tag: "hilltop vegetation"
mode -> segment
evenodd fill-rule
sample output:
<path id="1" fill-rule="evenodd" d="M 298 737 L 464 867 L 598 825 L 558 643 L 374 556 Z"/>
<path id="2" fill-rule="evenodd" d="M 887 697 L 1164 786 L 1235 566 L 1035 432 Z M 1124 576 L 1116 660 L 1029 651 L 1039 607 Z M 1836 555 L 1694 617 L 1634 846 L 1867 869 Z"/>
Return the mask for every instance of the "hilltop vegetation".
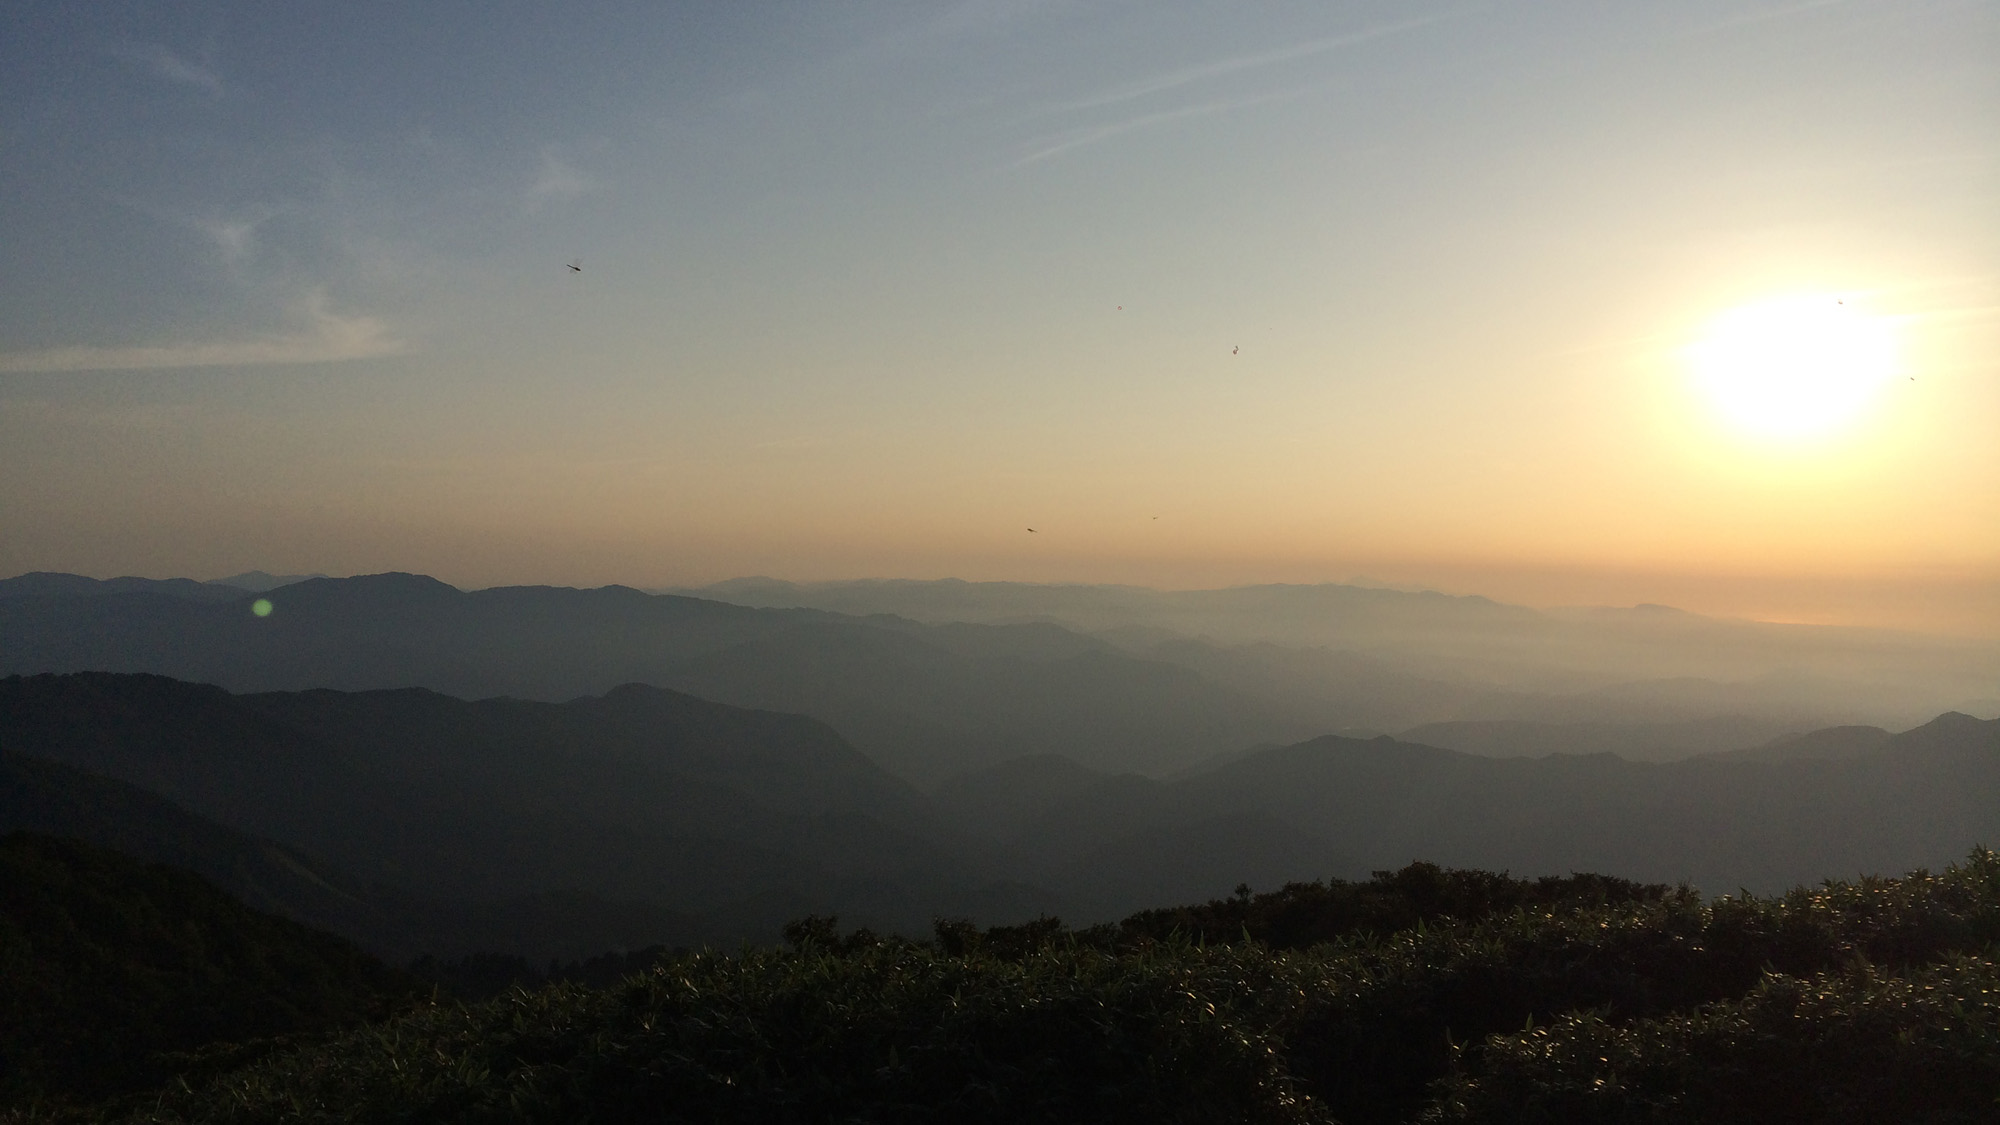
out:
<path id="1" fill-rule="evenodd" d="M 791 947 L 683 955 L 603 990 L 562 983 L 477 1004 L 430 1003 L 368 1028 L 268 1055 L 236 1071 L 162 1092 L 144 1117 L 165 1122 L 337 1121 L 1148 1122 L 1721 1122 L 1894 1121 L 1927 1125 L 1988 1120 L 2000 1090 L 1999 857 L 1981 850 L 1948 870 L 1706 903 L 1687 893 L 1602 878 L 1534 882 L 1419 867 L 1354 885 L 1237 896 L 1180 912 L 1198 925 L 1284 916 L 1290 903 L 1373 905 L 1330 914 L 1310 944 L 1276 949 L 1245 924 L 1231 942 L 1193 940 L 1159 913 L 1118 926 L 1071 932 L 1055 923 L 983 931 L 945 923 L 931 942 L 884 939 L 812 918 L 790 927 Z M 1414 918 L 1423 924 L 1381 934 L 1375 919 Z"/>

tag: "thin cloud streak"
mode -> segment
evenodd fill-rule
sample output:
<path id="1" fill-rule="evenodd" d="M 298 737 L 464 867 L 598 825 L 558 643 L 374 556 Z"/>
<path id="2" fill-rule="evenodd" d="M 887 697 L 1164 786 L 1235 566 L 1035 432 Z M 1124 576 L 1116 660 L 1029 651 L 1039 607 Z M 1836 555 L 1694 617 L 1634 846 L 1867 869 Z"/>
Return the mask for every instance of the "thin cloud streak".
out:
<path id="1" fill-rule="evenodd" d="M 1014 162 L 1010 167 L 1025 167 L 1132 130 L 1176 120 L 1213 114 L 1275 102 L 1298 96 L 1302 89 L 1238 99 L 1222 100 L 1142 115 L 1119 122 L 1073 131 Z"/>
<path id="2" fill-rule="evenodd" d="M 213 96 L 221 96 L 225 90 L 221 77 L 212 70 L 183 58 L 163 45 L 142 43 L 122 45 L 114 50 L 121 57 L 144 66 L 156 77 L 171 82 L 203 89 Z"/>
<path id="3" fill-rule="evenodd" d="M 1133 100 L 1192 83 L 1308 57 L 1388 37 L 1435 23 L 1442 17 L 1429 16 L 1348 34 L 1316 40 L 1260 54 L 1225 59 L 1164 74 L 1061 107 L 1061 111 L 1074 111 L 1111 105 Z"/>
<path id="4" fill-rule="evenodd" d="M 237 340 L 176 343 L 135 347 L 69 346 L 0 355 L 0 373 L 14 374 L 127 370 L 158 370 L 199 367 L 327 363 L 384 357 L 407 350 L 378 317 L 344 316 L 328 311 L 323 298 L 316 295 L 302 303 L 297 315 L 308 322 L 299 331 Z"/>
<path id="5" fill-rule="evenodd" d="M 277 205 L 261 205 L 236 214 L 217 211 L 192 213 L 113 193 L 101 197 L 107 201 L 158 221 L 196 232 L 214 244 L 216 251 L 226 264 L 236 265 L 254 256 L 257 248 L 257 232 L 264 224 L 291 208 Z"/>

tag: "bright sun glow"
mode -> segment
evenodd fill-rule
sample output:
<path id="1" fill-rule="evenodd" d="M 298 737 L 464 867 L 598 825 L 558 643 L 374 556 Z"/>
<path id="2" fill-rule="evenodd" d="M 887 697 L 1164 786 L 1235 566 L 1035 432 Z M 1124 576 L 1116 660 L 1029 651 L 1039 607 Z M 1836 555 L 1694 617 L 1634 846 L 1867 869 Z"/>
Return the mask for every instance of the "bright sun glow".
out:
<path id="1" fill-rule="evenodd" d="M 1688 349 L 1687 356 L 1697 384 L 1720 413 L 1734 426 L 1760 437 L 1793 441 L 1828 434 L 1858 419 L 1897 370 L 1895 337 L 1887 321 L 1862 314 L 1835 296 L 1787 297 L 1733 309 L 1714 319 L 1704 337 Z"/>

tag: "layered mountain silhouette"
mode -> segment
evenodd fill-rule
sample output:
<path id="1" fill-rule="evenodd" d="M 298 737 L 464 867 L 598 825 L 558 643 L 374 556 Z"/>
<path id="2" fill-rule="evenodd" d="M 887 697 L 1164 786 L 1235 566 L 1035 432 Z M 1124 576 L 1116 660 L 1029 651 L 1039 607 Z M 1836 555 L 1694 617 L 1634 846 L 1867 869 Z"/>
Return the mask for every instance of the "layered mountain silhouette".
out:
<path id="1" fill-rule="evenodd" d="M 1315 715 L 1320 733 L 1349 726 L 1394 731 L 1445 720 L 1518 720 L 1543 723 L 1652 724 L 1747 716 L 1796 732 L 1840 722 L 1908 725 L 1951 708 L 1986 712 L 2000 707 L 2000 645 L 1978 641 L 1713 618 L 1656 605 L 1538 610 L 1479 597 L 1336 583 L 1255 585 L 1222 589 L 1165 591 L 1132 586 L 897 580 L 800 583 L 748 577 L 684 592 L 750 606 L 898 615 L 923 622 L 1052 623 L 1111 639 L 1134 654 L 1198 666 L 1213 680 Z M 1658 748 L 1636 740 L 1600 747 L 1624 754 Z M 1725 748 L 1692 739 L 1688 753 Z"/>
<path id="2" fill-rule="evenodd" d="M 727 940 L 773 934 L 785 919 L 830 910 L 884 927 L 923 928 L 934 915 L 1027 916 L 1059 904 L 1029 888 L 1011 885 L 986 850 L 938 824 L 915 789 L 872 764 L 826 726 L 801 716 L 741 710 L 638 684 L 564 704 L 498 699 L 470 703 L 423 690 L 234 694 L 152 675 L 84 674 L 0 680 L 0 747 L 35 763 L 10 762 L 19 787 L 64 792 L 67 805 L 45 802 L 39 823 L 17 825 L 84 836 L 167 860 L 176 832 L 193 870 L 298 868 L 357 901 L 341 911 L 285 885 L 264 901 L 383 948 L 428 941 L 433 952 L 499 947 L 574 958 L 620 945 Z M 130 791 L 133 785 L 240 836 L 219 836 Z M 156 829 L 118 835 L 108 806 Z M 284 850 L 268 855 L 244 835 L 277 842 Z M 551 932 L 551 920 L 568 916 L 574 933 Z M 79 779 L 79 770 L 126 786 Z"/>
<path id="3" fill-rule="evenodd" d="M 1572 754 L 1611 753 L 1632 760 L 1673 761 L 1704 754 L 1726 753 L 1801 736 L 1789 722 L 1726 714 L 1713 718 L 1658 722 L 1542 722 L 1522 720 L 1461 720 L 1424 724 L 1399 732 L 1402 740 L 1495 757 L 1537 757 L 1553 753 Z"/>
<path id="4" fill-rule="evenodd" d="M 0 581 L 0 601 L 17 599 L 82 598 L 139 593 L 160 595 L 195 601 L 232 601 L 242 597 L 245 588 L 229 584 L 206 583 L 184 578 L 158 580 L 130 576 L 101 580 L 79 575 L 55 572 L 32 572 Z"/>
<path id="5" fill-rule="evenodd" d="M 1940 865 L 2000 836 L 2000 723 L 1952 713 L 1853 753 L 1862 735 L 1833 729 L 1769 760 L 1708 757 L 1661 765 L 1592 754 L 1497 759 L 1393 740 L 1328 737 L 1256 750 L 1174 781 L 1094 770 L 1057 755 L 1035 755 L 958 776 L 927 796 L 871 762 L 825 725 L 801 716 L 744 710 L 638 684 L 560 704 L 504 699 L 467 702 L 420 689 L 234 694 L 157 676 L 93 673 L 0 679 L 0 826 L 73 835 L 201 872 L 260 906 L 312 921 L 394 954 L 492 949 L 570 958 L 617 947 L 768 937 L 787 918 L 837 911 L 854 922 L 917 933 L 940 915 L 1003 922 L 1054 910 L 1077 922 L 1109 919 L 1151 903 L 1193 900 L 1300 879 L 1358 877 L 1418 860 L 1536 875 L 1616 869 L 1653 882 L 1689 882 L 1710 893 L 1777 890 L 1830 877 Z"/>
<path id="6" fill-rule="evenodd" d="M 1862 725 L 1846 725 L 1778 738 L 1764 744 L 1741 749 L 1716 752 L 1707 756 L 1716 761 L 1773 762 L 1816 760 L 1848 760 L 1871 756 L 1883 750 L 1893 738 L 1890 732 L 1878 727 Z"/>
<path id="7" fill-rule="evenodd" d="M 33 575 L 0 583 L 0 674 L 85 671 L 149 672 L 240 691 L 423 687 L 463 698 L 505 696 L 556 702 L 636 682 L 676 688 L 722 703 L 807 714 L 833 725 L 878 763 L 921 782 L 1029 753 L 1056 752 L 1104 769 L 1166 770 L 1239 746 L 1304 737 L 1322 728 L 1176 664 L 1134 657 L 1107 643 L 1053 626 L 921 625 L 894 617 L 855 618 L 811 610 L 765 610 L 620 588 L 508 587 L 466 593 L 422 575 L 388 574 L 360 578 L 307 580 L 257 595 L 237 590 L 218 602 L 210 585 L 133 588 L 67 576 Z M 266 617 L 251 612 L 259 597 L 272 605 Z"/>
<path id="8" fill-rule="evenodd" d="M 230 829 L 189 811 L 150 790 L 42 758 L 0 749 L 0 832 L 22 831 L 77 839 L 142 860 L 196 873 L 254 908 L 290 917 L 358 940 L 372 949 L 415 955 L 427 942 L 389 903 L 350 876 L 285 845 Z"/>
<path id="9" fill-rule="evenodd" d="M 1810 729 L 1732 709 L 1763 687 L 1681 678 L 1542 696 L 1442 678 L 1360 652 L 1217 642 L 1126 624 L 1094 637 L 1048 621 L 972 624 L 745 605 L 625 589 L 502 588 L 470 592 L 406 573 L 256 586 L 34 574 L 1 583 L 0 694 L 0 825 L 70 835 L 199 872 L 254 905 L 324 926 L 392 956 L 491 949 L 570 959 L 618 948 L 769 937 L 784 920 L 827 911 L 882 929 L 923 930 L 936 915 L 1003 923 L 1057 910 L 1074 922 L 1324 875 L 1355 879 L 1416 860 L 1537 875 L 1592 869 L 1726 893 L 1944 863 L 2000 838 L 1994 725 L 1952 713 L 1900 735 L 1866 724 Z M 1345 606 L 1352 619 L 1548 632 L 1546 616 L 1474 600 L 1307 588 L 1271 588 L 1175 601 L 1192 614 Z M 1613 627 L 1713 634 L 1712 625 L 1667 611 L 1611 614 Z M 1411 716 L 1470 710 L 1498 717 L 1444 719 L 1393 738 L 1372 733 Z"/>
<path id="10" fill-rule="evenodd" d="M 1534 875 L 1615 869 L 1646 881 L 1693 884 L 1708 893 L 1775 892 L 1837 876 L 1943 866 L 1974 846 L 2000 840 L 2000 723 L 1954 713 L 1898 735 L 1841 727 L 1751 752 L 1666 763 L 1631 762 L 1608 754 L 1496 759 L 1398 741 L 1331 737 L 1256 752 L 1177 781 L 1095 774 L 1056 758 L 1028 759 L 953 780 L 938 790 L 939 803 L 957 820 L 1019 850 L 1033 877 L 1079 900 L 1122 909 L 1169 888 L 1213 854 L 1230 851 L 1244 880 L 1257 886 L 1395 867 L 1413 858 Z"/>

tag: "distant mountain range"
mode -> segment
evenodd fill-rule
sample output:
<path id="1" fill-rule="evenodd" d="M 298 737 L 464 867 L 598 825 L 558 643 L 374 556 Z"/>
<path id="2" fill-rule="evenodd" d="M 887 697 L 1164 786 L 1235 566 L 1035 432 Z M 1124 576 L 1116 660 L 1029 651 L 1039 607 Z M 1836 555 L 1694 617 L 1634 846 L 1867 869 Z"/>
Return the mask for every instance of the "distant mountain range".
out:
<path id="1" fill-rule="evenodd" d="M 263 592 L 315 578 L 324 578 L 329 576 L 322 574 L 298 575 L 274 575 L 261 570 L 252 570 L 228 577 L 208 580 L 209 585 L 233 587 L 254 592 Z"/>
<path id="2" fill-rule="evenodd" d="M 201 581 L 186 578 L 154 579 L 128 576 L 102 580 L 59 572 L 32 572 L 0 581 L 0 598 L 67 596 L 96 596 L 127 593 L 157 593 L 203 601 L 224 601 L 237 599 L 242 591 L 263 592 L 326 575 L 272 575 L 259 569 L 224 578 Z"/>
<path id="3" fill-rule="evenodd" d="M 765 610 L 615 587 L 592 590 L 514 586 L 466 593 L 422 575 L 388 574 L 357 578 L 308 580 L 257 594 L 177 580 L 149 585 L 42 574 L 0 581 L 0 674 L 85 671 L 150 672 L 246 692 L 329 688 L 351 691 L 419 686 L 464 698 L 505 697 L 560 701 L 636 682 L 676 688 L 717 702 L 807 714 L 831 724 L 880 764 L 920 783 L 1034 752 L 1060 752 L 1102 769 L 1164 771 L 1260 741 L 1287 741 L 1331 729 L 1304 715 L 1170 661 L 1145 659 L 1056 626 L 922 625 L 895 617 L 858 618 L 810 610 Z M 268 617 L 252 612 L 258 598 L 271 603 Z"/>
<path id="4" fill-rule="evenodd" d="M 93 673 L 0 679 L 0 826 L 69 835 L 200 872 L 254 904 L 325 926 L 390 955 L 492 949 L 569 959 L 612 948 L 770 937 L 785 919 L 826 911 L 879 928 L 921 932 L 935 916 L 1008 923 L 1048 911 L 1085 923 L 1156 905 L 1329 876 L 1355 878 L 1417 859 L 1533 875 L 1615 870 L 1653 882 L 1689 881 L 1706 891 L 1773 891 L 1830 877 L 1941 865 L 2000 837 L 2000 723 L 1951 713 L 1903 734 L 1834 729 L 1761 749 L 1655 765 L 1590 754 L 1500 760 L 1394 740 L 1329 737 L 1253 750 L 1169 782 L 1093 769 L 1058 755 L 1034 755 L 957 776 L 927 796 L 876 766 L 826 726 L 801 716 L 749 711 L 638 684 L 560 704 L 503 699 L 467 702 L 420 689 L 233 694 L 155 676 Z"/>
<path id="5" fill-rule="evenodd" d="M 1404 732 L 1404 738 L 1492 756 L 1611 751 L 1633 759 L 1666 760 L 1746 746 L 1834 724 L 1908 725 L 1942 708 L 1902 721 L 1894 708 L 1825 699 L 1824 682 L 1777 676 L 1740 684 L 1688 678 L 1616 683 L 1576 692 L 1502 683 L 1410 652 L 1217 641 L 1129 625 L 1092 635 L 1046 620 L 1011 623 L 918 622 L 902 616 L 740 606 L 715 600 L 608 588 L 514 587 L 465 592 L 423 576 L 394 574 L 289 582 L 255 573 L 219 583 L 35 574 L 0 581 L 0 674 L 102 670 L 157 673 L 243 691 L 423 687 L 464 698 L 500 696 L 559 701 L 635 682 L 674 688 L 723 703 L 808 714 L 830 724 L 878 763 L 919 785 L 1030 754 L 1059 753 L 1094 769 L 1164 776 L 1261 744 L 1283 744 L 1331 732 Z M 1511 629 L 1520 665 L 1531 669 L 1548 639 L 1570 625 L 1488 601 L 1341 588 L 1271 587 L 1200 598 L 1124 589 L 1002 586 L 1004 609 L 1042 599 L 1210 605 L 1299 628 L 1354 628 L 1348 640 L 1364 648 L 1403 620 L 1409 645 L 1465 636 L 1471 649 L 1498 643 L 1492 629 Z M 941 583 L 834 586 L 833 594 L 889 590 L 931 595 L 986 586 Z M 1686 615 L 1648 613 L 1641 625 L 1706 636 L 1719 625 Z"/>
<path id="6" fill-rule="evenodd" d="M 1493 757 L 1538 757 L 1554 754 L 1585 754 L 1612 753 L 1633 761 L 1675 761 L 1706 754 L 1741 751 L 1798 735 L 1793 722 L 1740 715 L 1724 715 L 1712 718 L 1659 722 L 1542 722 L 1522 720 L 1462 720 L 1422 724 L 1398 733 L 1401 740 Z"/>
<path id="7" fill-rule="evenodd" d="M 1112 912 L 1218 892 L 1224 868 L 1259 888 L 1293 880 L 1392 868 L 1415 859 L 1535 875 L 1608 870 L 1652 882 L 1689 882 L 1711 894 L 1740 889 L 1771 893 L 1832 877 L 1941 866 L 1976 845 L 2000 842 L 2000 723 L 1952 713 L 1897 735 L 1870 728 L 1836 728 L 1746 751 L 1665 763 L 1630 762 L 1608 754 L 1494 759 L 1399 741 L 1326 737 L 1249 754 L 1178 781 L 1104 775 L 1053 756 L 1023 760 L 949 781 L 936 795 L 947 817 L 1018 850 L 1031 878 Z"/>
<path id="8" fill-rule="evenodd" d="M 800 716 L 741 710 L 638 684 L 561 705 L 501 699 L 470 703 L 422 690 L 234 694 L 156 676 L 91 674 L 0 679 L 0 749 L 10 754 L 10 826 L 74 835 L 201 871 L 233 890 L 254 883 L 248 899 L 330 927 L 380 949 L 428 943 L 436 953 L 493 946 L 511 931 L 515 948 L 566 909 L 578 933 L 545 941 L 547 956 L 581 957 L 610 947 L 771 935 L 785 919 L 832 910 L 884 927 L 923 928 L 934 915 L 1025 916 L 1061 903 L 1007 882 L 987 849 L 939 825 L 916 790 L 875 766 L 825 726 Z M 268 852 L 247 835 L 283 845 Z M 134 785 L 178 807 L 133 793 Z"/>
<path id="9" fill-rule="evenodd" d="M 825 911 L 880 928 L 923 929 L 935 915 L 1009 923 L 1051 910 L 1078 922 L 1328 874 L 1352 879 L 1417 860 L 1538 875 L 1588 869 L 1727 892 L 1946 863 L 2000 837 L 1994 725 L 1956 713 L 1895 735 L 1889 723 L 1815 721 L 1780 674 L 1734 683 L 1684 676 L 1560 691 L 1525 674 L 1509 687 L 1477 673 L 1496 650 L 1583 652 L 1591 630 L 1697 648 L 1730 636 L 1776 660 L 1803 644 L 1790 634 L 1659 610 L 1556 616 L 1474 599 L 1302 586 L 1172 595 L 1116 588 L 853 583 L 817 591 L 852 610 L 886 598 L 925 613 L 980 611 L 1012 622 L 927 621 L 602 588 L 513 587 L 467 592 L 419 575 L 282 580 L 253 572 L 227 583 L 35 574 L 0 581 L 0 677 L 0 754 L 0 826 L 69 835 L 201 873 L 253 905 L 326 927 L 391 956 L 493 949 L 568 959 L 620 948 L 770 936 L 785 919 Z M 1283 622 L 1282 636 L 1346 635 L 1356 649 L 1194 636 L 1143 622 Z M 1365 643 L 1396 631 L 1429 645 L 1460 637 L 1480 656 L 1463 664 Z M 1891 642 L 1817 633 L 1876 660 L 1899 652 Z M 1017 610 L 1070 605 L 1070 625 Z M 1959 672 L 1983 667 L 1977 646 L 1956 651 Z M 1950 654 L 1915 645 L 1912 669 Z M 1123 624 L 1077 610 L 1130 609 Z"/>
<path id="10" fill-rule="evenodd" d="M 1180 662 L 1183 656 L 1216 659 L 1185 647 L 1193 640 L 1232 657 L 1260 645 L 1251 662 L 1261 695 L 1289 681 L 1281 696 L 1309 702 L 1361 671 L 1387 689 L 1391 705 L 1367 716 L 1345 699 L 1344 714 L 1319 732 L 1352 725 L 1394 730 L 1451 719 L 1647 725 L 1735 716 L 1819 725 L 1853 721 L 1904 727 L 1947 709 L 2000 713 L 2000 643 L 1845 628 L 1717 619 L 1654 605 L 1537 610 L 1482 598 L 1334 583 L 1254 585 L 1222 589 L 1165 591 L 1132 586 L 897 580 L 798 583 L 747 577 L 680 592 L 752 606 L 814 608 L 852 614 L 894 614 L 922 622 L 1051 623 L 1102 637 L 1137 655 Z"/>

